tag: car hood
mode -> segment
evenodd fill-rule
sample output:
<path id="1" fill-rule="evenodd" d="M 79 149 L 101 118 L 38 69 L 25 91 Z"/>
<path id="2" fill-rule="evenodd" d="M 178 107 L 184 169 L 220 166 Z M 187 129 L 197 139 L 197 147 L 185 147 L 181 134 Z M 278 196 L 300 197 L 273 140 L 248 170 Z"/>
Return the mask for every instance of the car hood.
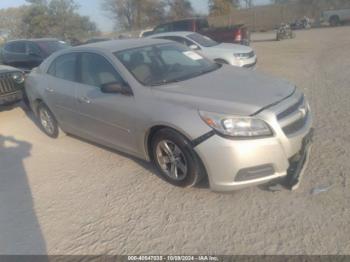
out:
<path id="1" fill-rule="evenodd" d="M 16 69 L 16 68 L 4 65 L 0 65 L 0 73 L 12 72 L 16 71 L 20 71 L 22 70 Z"/>
<path id="2" fill-rule="evenodd" d="M 235 53 L 248 53 L 254 50 L 251 47 L 237 44 L 225 43 L 221 43 L 221 44 L 208 48 L 209 49 L 212 51 L 226 52 Z"/>
<path id="3" fill-rule="evenodd" d="M 293 94 L 295 90 L 295 86 L 284 80 L 274 78 L 263 74 L 240 68 L 224 65 L 218 70 L 184 81 L 172 84 L 153 87 L 154 94 L 157 98 L 185 106 L 211 112 L 246 116 L 251 115 L 262 109 L 274 104 Z"/>

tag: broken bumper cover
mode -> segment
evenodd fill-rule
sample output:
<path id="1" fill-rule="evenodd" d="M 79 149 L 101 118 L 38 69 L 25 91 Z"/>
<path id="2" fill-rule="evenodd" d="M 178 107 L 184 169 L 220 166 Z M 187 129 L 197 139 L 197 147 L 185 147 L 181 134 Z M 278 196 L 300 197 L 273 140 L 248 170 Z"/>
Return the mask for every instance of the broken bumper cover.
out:
<path id="1" fill-rule="evenodd" d="M 300 152 L 289 160 L 290 164 L 290 165 L 287 171 L 287 175 L 285 179 L 286 180 L 282 182 L 283 185 L 289 189 L 293 190 L 297 189 L 299 185 L 304 172 L 308 164 L 309 158 L 310 153 L 312 145 L 314 133 L 314 129 L 311 129 L 309 133 L 304 137 L 302 144 L 302 148 Z"/>
<path id="2" fill-rule="evenodd" d="M 299 185 L 301 177 L 307 165 L 310 148 L 312 143 L 313 131 L 311 127 L 311 119 L 309 119 L 306 125 L 300 133 L 290 138 L 283 144 L 278 137 L 250 140 L 232 140 L 224 138 L 218 135 L 214 135 L 203 142 L 195 146 L 195 150 L 201 159 L 206 169 L 209 180 L 210 188 L 215 191 L 232 191 L 251 186 L 275 182 L 280 183 L 290 189 L 294 189 Z"/>

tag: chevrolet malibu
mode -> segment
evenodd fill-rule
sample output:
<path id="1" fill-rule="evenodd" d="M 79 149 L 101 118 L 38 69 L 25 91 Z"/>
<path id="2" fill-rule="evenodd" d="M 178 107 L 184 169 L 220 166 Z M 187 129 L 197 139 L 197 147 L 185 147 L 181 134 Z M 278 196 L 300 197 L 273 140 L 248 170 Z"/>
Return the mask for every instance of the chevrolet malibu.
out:
<path id="1" fill-rule="evenodd" d="M 280 179 L 286 186 L 293 188 L 297 186 L 307 163 L 312 137 L 312 122 L 309 106 L 303 94 L 293 85 L 287 82 L 244 69 L 214 63 L 181 45 L 167 40 L 151 39 L 130 39 L 96 43 L 64 50 L 54 54 L 46 60 L 27 77 L 26 89 L 31 106 L 43 131 L 55 139 L 61 132 L 70 133 L 143 159 L 154 162 L 160 176 L 171 184 L 184 187 L 197 185 L 203 178 L 208 178 L 211 189 L 218 191 L 228 191 Z"/>

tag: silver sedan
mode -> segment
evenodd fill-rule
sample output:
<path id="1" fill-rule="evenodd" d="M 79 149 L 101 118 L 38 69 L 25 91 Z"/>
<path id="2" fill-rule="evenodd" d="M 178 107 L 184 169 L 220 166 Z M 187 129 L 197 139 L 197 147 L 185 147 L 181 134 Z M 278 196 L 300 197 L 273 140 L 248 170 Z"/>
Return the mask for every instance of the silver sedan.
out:
<path id="1" fill-rule="evenodd" d="M 101 42 L 72 48 L 54 54 L 38 67 L 30 73 L 26 81 L 26 89 L 31 107 L 38 118 L 42 129 L 46 134 L 54 138 L 63 132 L 70 133 L 112 148 L 120 150 L 148 161 L 153 161 L 161 176 L 173 185 L 182 186 L 195 186 L 205 177 L 213 190 L 226 191 L 263 183 L 279 178 L 283 178 L 284 183 L 290 187 L 296 187 L 306 165 L 312 136 L 311 127 L 311 116 L 306 98 L 295 86 L 287 82 L 244 69 L 214 63 L 182 45 L 167 40 L 137 39 Z"/>
<path id="2" fill-rule="evenodd" d="M 257 61 L 257 57 L 254 51 L 251 47 L 243 45 L 228 43 L 219 43 L 206 36 L 196 33 L 183 31 L 185 32 L 172 32 L 156 34 L 149 36 L 151 38 L 165 39 L 174 41 L 185 45 L 191 49 L 199 53 L 216 62 L 224 64 L 229 64 L 234 66 L 250 68 L 255 68 Z"/>

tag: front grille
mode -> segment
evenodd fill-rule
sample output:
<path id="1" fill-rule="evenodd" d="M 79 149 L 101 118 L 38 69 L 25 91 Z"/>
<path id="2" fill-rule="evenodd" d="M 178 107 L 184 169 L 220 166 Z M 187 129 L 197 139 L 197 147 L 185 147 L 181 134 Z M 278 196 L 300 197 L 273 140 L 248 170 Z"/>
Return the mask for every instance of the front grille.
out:
<path id="1" fill-rule="evenodd" d="M 293 105 L 277 115 L 277 119 L 280 120 L 292 114 L 296 111 L 297 111 L 299 107 L 303 105 L 305 101 L 304 100 L 304 96 L 301 96 L 301 97 L 296 104 Z"/>
<path id="2" fill-rule="evenodd" d="M 298 131 L 304 127 L 306 123 L 308 118 L 309 112 L 307 112 L 305 116 L 306 117 L 301 118 L 298 120 L 282 128 L 285 134 L 287 135 L 292 134 Z"/>
<path id="3" fill-rule="evenodd" d="M 305 99 L 304 96 L 301 96 L 296 103 L 293 104 L 283 111 L 277 114 L 277 120 L 278 120 L 280 124 L 282 129 L 286 135 L 289 135 L 297 132 L 305 126 L 309 117 L 309 113 L 307 104 Z"/>
<path id="4" fill-rule="evenodd" d="M 11 73 L 4 73 L 0 74 L 0 94 L 3 94 L 12 93 L 18 90 L 19 88 L 15 83 L 12 78 Z"/>

